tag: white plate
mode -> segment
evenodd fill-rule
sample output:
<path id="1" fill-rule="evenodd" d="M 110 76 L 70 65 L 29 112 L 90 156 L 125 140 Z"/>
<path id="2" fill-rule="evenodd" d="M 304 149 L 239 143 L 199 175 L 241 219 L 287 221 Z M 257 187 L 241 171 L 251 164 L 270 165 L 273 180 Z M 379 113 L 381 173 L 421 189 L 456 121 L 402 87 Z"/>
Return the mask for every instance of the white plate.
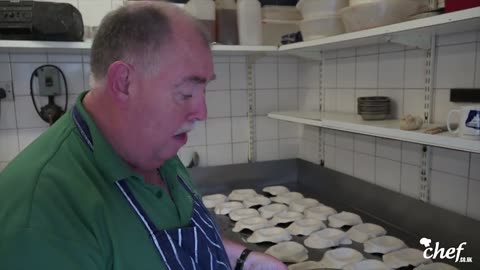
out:
<path id="1" fill-rule="evenodd" d="M 326 228 L 325 224 L 321 221 L 317 219 L 300 219 L 302 220 L 298 220 L 293 223 L 286 229 L 290 234 L 295 235 L 300 235 L 307 236 L 316 231 L 318 231 Z"/>
<path id="2" fill-rule="evenodd" d="M 262 195 L 255 195 L 255 196 L 247 198 L 243 201 L 244 206 L 247 208 L 248 208 L 261 205 L 261 206 L 265 206 L 270 204 L 271 202 L 271 200 L 266 197 Z"/>
<path id="3" fill-rule="evenodd" d="M 222 203 L 227 201 L 227 197 L 223 194 L 213 194 L 211 195 L 207 195 L 202 197 L 202 201 L 206 208 L 214 208 L 217 204 Z"/>
<path id="4" fill-rule="evenodd" d="M 281 203 L 289 205 L 292 201 L 303 198 L 303 196 L 301 193 L 295 192 L 286 192 L 288 193 L 283 193 L 270 199 L 274 202 Z"/>
<path id="5" fill-rule="evenodd" d="M 348 230 L 347 233 L 350 239 L 354 241 L 359 243 L 363 243 L 368 240 L 374 238 L 385 235 L 386 234 L 386 230 L 382 227 L 378 225 L 369 223 L 363 223 L 365 224 L 360 224 L 356 225 Z"/>
<path id="6" fill-rule="evenodd" d="M 340 269 L 345 266 L 349 264 L 361 261 L 365 258 L 360 252 L 350 248 L 336 248 L 338 249 L 329 250 L 325 252 L 324 256 L 320 262 L 320 265 L 325 268 L 329 268 Z"/>
<path id="7" fill-rule="evenodd" d="M 228 196 L 228 200 L 233 201 L 243 201 L 247 198 L 257 195 L 256 191 L 252 189 L 235 189 L 237 190 L 233 190 Z"/>
<path id="8" fill-rule="evenodd" d="M 323 230 L 312 233 L 304 242 L 305 246 L 316 249 L 322 249 L 331 247 L 335 247 L 341 245 L 348 245 L 353 243 L 348 237 L 345 232 L 337 229 L 328 228 Z"/>
<path id="9" fill-rule="evenodd" d="M 384 254 L 392 252 L 397 250 L 402 249 L 407 247 L 405 243 L 401 240 L 395 237 L 391 236 L 382 236 L 368 240 L 364 242 L 364 251 L 368 253 L 377 253 Z"/>
<path id="10" fill-rule="evenodd" d="M 273 228 L 267 228 L 256 230 L 247 240 L 247 242 L 252 243 L 258 243 L 267 242 L 278 243 L 288 241 L 290 241 L 292 237 L 285 229 L 276 227 L 271 227 Z"/>
<path id="11" fill-rule="evenodd" d="M 238 221 L 242 219 L 253 217 L 259 217 L 260 215 L 258 211 L 254 209 L 238 209 L 231 211 L 229 214 L 230 219 L 234 221 Z"/>
<path id="12" fill-rule="evenodd" d="M 343 268 L 343 270 L 391 270 L 390 268 L 381 261 L 375 260 L 364 260 L 364 261 L 353 263 L 348 265 Z"/>
<path id="13" fill-rule="evenodd" d="M 270 222 L 271 224 L 275 225 L 279 224 L 290 223 L 298 220 L 303 219 L 303 214 L 298 212 L 288 211 L 284 212 L 281 212 L 274 215 Z"/>
<path id="14" fill-rule="evenodd" d="M 324 221 L 326 221 L 328 218 L 330 216 L 337 213 L 336 210 L 330 207 L 322 205 L 323 206 L 312 207 L 314 208 L 309 208 L 305 210 L 305 216 L 308 218 L 315 218 Z"/>
<path id="15" fill-rule="evenodd" d="M 230 213 L 230 212 L 234 210 L 243 208 L 243 204 L 240 202 L 235 201 L 233 202 L 226 202 L 218 204 L 216 206 L 214 210 L 215 214 L 220 215 L 226 215 Z"/>
<path id="16" fill-rule="evenodd" d="M 411 265 L 414 266 L 418 266 L 422 264 L 426 264 L 431 263 L 431 260 L 425 259 L 423 255 L 423 251 L 417 249 L 409 248 L 396 251 L 383 255 L 383 260 L 388 267 L 395 269 Z"/>
<path id="17" fill-rule="evenodd" d="M 288 266 L 288 270 L 312 270 L 320 268 L 322 266 L 318 263 L 320 262 L 310 261 L 300 262 L 302 263 L 293 264 Z"/>
<path id="18" fill-rule="evenodd" d="M 431 263 L 433 264 L 428 264 L 417 266 L 419 267 L 414 268 L 414 270 L 458 270 L 458 268 L 452 266 L 444 263 Z"/>
<path id="19" fill-rule="evenodd" d="M 259 208 L 259 211 L 262 217 L 269 219 L 273 217 L 274 215 L 278 213 L 285 212 L 288 210 L 288 206 L 287 206 L 283 204 L 273 203 L 275 204 L 272 204 Z"/>
<path id="20" fill-rule="evenodd" d="M 309 198 L 301 198 L 303 199 L 298 199 L 291 202 L 289 206 L 289 210 L 303 213 L 305 210 L 306 209 L 318 206 L 320 206 L 320 204 L 317 200 Z"/>
<path id="21" fill-rule="evenodd" d="M 344 226 L 352 226 L 360 224 L 363 222 L 361 218 L 356 214 L 344 211 L 341 213 L 329 216 L 328 219 L 329 223 L 329 227 L 338 228 L 340 228 Z"/>
<path id="22" fill-rule="evenodd" d="M 295 242 L 290 241 L 286 242 L 283 242 L 275 245 L 267 249 L 265 253 L 274 257 L 283 262 L 288 263 L 297 263 L 302 262 L 308 259 L 308 250 L 302 245 Z"/>
<path id="23" fill-rule="evenodd" d="M 232 230 L 234 232 L 239 232 L 245 229 L 247 229 L 251 231 L 254 231 L 265 228 L 273 227 L 273 226 L 267 219 L 260 217 L 251 217 L 253 218 L 248 218 L 242 219 L 237 222 Z"/>
<path id="24" fill-rule="evenodd" d="M 264 187 L 262 191 L 269 194 L 275 196 L 279 196 L 277 195 L 285 193 L 289 192 L 289 189 L 283 186 L 270 186 L 268 187 Z"/>

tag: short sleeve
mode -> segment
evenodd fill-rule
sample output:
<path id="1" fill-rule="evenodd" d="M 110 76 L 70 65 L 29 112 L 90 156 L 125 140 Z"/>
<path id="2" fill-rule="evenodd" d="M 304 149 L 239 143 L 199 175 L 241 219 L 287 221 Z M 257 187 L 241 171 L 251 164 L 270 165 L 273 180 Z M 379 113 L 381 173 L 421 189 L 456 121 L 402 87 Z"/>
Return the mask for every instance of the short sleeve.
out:
<path id="1" fill-rule="evenodd" d="M 0 240 L 0 269 L 5 270 L 29 270 L 44 269 L 95 270 L 106 270 L 108 264 L 99 251 L 77 240 L 71 239 L 63 239 L 51 233 L 43 231 L 27 228 L 11 234 Z"/>

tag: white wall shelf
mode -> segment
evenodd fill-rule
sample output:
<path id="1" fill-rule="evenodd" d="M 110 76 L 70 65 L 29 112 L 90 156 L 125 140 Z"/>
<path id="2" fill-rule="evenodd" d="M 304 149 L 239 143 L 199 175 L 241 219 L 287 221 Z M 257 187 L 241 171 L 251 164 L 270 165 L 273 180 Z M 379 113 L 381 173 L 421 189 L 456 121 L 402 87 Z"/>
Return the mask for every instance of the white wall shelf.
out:
<path id="1" fill-rule="evenodd" d="M 424 129 L 417 131 L 408 131 L 400 130 L 400 120 L 366 121 L 361 120 L 360 116 L 354 114 L 307 111 L 303 112 L 297 111 L 285 111 L 283 112 L 273 112 L 268 114 L 269 118 L 297 123 L 330 129 L 384 138 L 421 144 L 463 151 L 469 152 L 480 153 L 480 141 L 470 140 L 457 137 L 446 132 L 434 135 L 424 133 Z"/>
<path id="2" fill-rule="evenodd" d="M 265 46 L 213 45 L 212 49 L 215 55 L 256 55 L 260 54 L 273 55 L 277 53 L 286 53 L 304 57 L 310 57 L 314 59 L 318 59 L 318 53 L 324 50 L 348 48 L 355 47 L 393 42 L 394 43 L 402 43 L 406 45 L 417 45 L 418 47 L 426 49 L 429 45 L 429 40 L 432 35 L 448 34 L 455 33 L 480 30 L 480 7 L 460 11 L 391 25 L 355 32 L 315 40 L 280 46 Z M 6 40 L 0 40 L 0 52 L 30 52 L 34 53 L 51 52 L 66 52 L 71 53 L 88 51 L 91 46 L 91 41 L 79 42 L 26 41 Z"/>
<path id="3" fill-rule="evenodd" d="M 480 30 L 480 7 L 465 10 L 436 16 L 427 18 L 414 20 L 386 26 L 344 34 L 328 37 L 321 39 L 280 46 L 279 51 L 282 52 L 295 54 L 327 50 L 348 48 L 387 43 L 401 43 L 405 45 L 412 45 L 416 43 L 417 47 L 427 49 L 429 42 L 431 36 Z"/>
<path id="4" fill-rule="evenodd" d="M 44 41 L 34 41 L 12 40 L 0 40 L 0 52 L 21 53 L 46 53 L 50 52 L 61 53 L 78 53 L 87 52 L 91 49 L 92 41 L 76 42 L 66 42 Z M 212 48 L 214 55 L 242 55 L 265 54 L 276 54 L 279 48 L 275 46 L 250 46 L 228 45 L 213 45 Z"/>

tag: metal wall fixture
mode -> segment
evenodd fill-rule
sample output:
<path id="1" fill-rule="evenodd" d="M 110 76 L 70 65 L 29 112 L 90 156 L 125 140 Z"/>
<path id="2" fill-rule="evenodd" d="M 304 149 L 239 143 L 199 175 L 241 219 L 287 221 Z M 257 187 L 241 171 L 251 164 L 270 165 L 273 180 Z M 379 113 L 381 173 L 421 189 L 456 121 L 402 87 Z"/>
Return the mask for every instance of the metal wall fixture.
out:
<path id="1" fill-rule="evenodd" d="M 255 64 L 257 57 L 256 55 L 249 55 L 246 62 L 247 84 L 248 111 L 247 113 L 249 129 L 249 139 L 248 162 L 253 163 L 257 161 L 257 155 L 256 132 L 256 103 L 255 68 Z"/>

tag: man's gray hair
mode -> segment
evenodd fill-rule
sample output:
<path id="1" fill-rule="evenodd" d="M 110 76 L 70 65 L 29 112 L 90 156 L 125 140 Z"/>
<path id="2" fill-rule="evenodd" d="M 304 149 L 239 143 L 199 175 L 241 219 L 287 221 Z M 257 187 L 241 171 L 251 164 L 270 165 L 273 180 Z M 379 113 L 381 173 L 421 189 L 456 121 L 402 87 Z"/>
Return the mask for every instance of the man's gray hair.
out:
<path id="1" fill-rule="evenodd" d="M 169 9 L 176 13 L 176 15 L 184 16 L 190 20 L 205 42 L 209 47 L 209 38 L 202 26 L 193 18 L 171 4 L 163 3 L 147 3 L 130 4 L 119 8 L 111 12 L 104 17 L 100 25 L 92 45 L 90 62 L 93 81 L 97 83 L 103 81 L 107 74 L 110 65 L 116 61 L 122 61 L 142 68 L 147 76 L 157 73 L 161 55 L 160 50 L 172 37 L 172 32 L 171 21 L 168 13 Z"/>

